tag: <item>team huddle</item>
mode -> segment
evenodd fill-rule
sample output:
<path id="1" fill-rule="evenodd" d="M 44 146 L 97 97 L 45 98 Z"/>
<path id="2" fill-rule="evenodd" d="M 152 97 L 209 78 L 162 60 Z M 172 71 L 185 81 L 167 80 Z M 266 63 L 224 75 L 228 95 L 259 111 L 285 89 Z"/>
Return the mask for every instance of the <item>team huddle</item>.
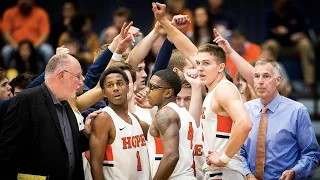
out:
<path id="1" fill-rule="evenodd" d="M 158 3 L 152 3 L 152 8 L 157 23 L 155 28 L 161 27 L 178 50 L 173 52 L 172 57 L 177 57 L 183 63 L 182 67 L 177 68 L 179 63 L 170 61 L 167 69 L 162 69 L 153 73 L 147 83 L 147 87 L 136 93 L 136 73 L 132 67 L 137 67 L 139 63 L 132 61 L 133 57 L 128 56 L 131 61 L 119 62 L 114 55 L 97 83 L 97 100 L 103 97 L 107 104 L 104 108 L 89 115 L 86 120 L 85 134 L 89 134 L 89 148 L 81 148 L 83 169 L 77 165 L 80 161 L 75 154 L 75 159 L 69 159 L 69 166 L 63 172 L 69 175 L 68 179 L 88 179 L 101 180 L 105 179 L 126 180 L 153 180 L 172 179 L 180 180 L 197 179 L 211 180 L 278 179 L 291 179 L 295 177 L 307 178 L 311 171 L 319 165 L 320 149 L 310 124 L 310 118 L 305 116 L 307 124 L 296 126 L 292 148 L 296 152 L 290 157 L 295 161 L 280 161 L 274 166 L 276 170 L 272 170 L 267 165 L 271 150 L 275 151 L 274 159 L 285 159 L 283 154 L 278 156 L 276 151 L 266 136 L 266 130 L 269 134 L 272 128 L 268 128 L 272 115 L 276 110 L 273 106 L 290 108 L 290 114 L 295 114 L 294 106 L 285 106 L 291 103 L 300 108 L 299 112 L 308 112 L 303 106 L 279 95 L 277 88 L 281 80 L 280 70 L 276 62 L 272 60 L 261 60 L 253 67 L 234 51 L 226 40 L 214 29 L 214 44 L 207 44 L 197 47 L 178 29 L 188 25 L 189 21 L 188 16 L 181 15 L 175 16 L 172 23 L 165 17 L 166 5 Z M 240 73 L 255 90 L 258 99 L 250 101 L 245 104 L 242 100 L 242 95 L 235 84 L 229 81 L 225 72 L 226 56 L 232 59 Z M 114 53 L 122 54 L 134 38 L 129 32 L 130 23 L 121 30 L 122 38 Z M 59 175 L 59 171 L 50 170 L 61 165 L 60 164 L 38 172 L 52 174 L 52 179 L 67 178 Z M 68 140 L 68 132 L 61 131 L 68 150 L 70 144 L 82 143 L 75 137 Z M 67 59 L 73 57 L 61 52 L 48 62 L 46 73 L 50 66 L 61 57 Z M 32 167 L 24 169 L 22 173 L 30 174 L 37 173 Z M 300 131 L 310 135 L 304 139 L 297 136 Z M 50 76 L 46 75 L 45 84 L 50 88 Z M 79 63 L 71 67 L 81 71 Z M 65 112 L 58 113 L 59 122 Z M 299 118 L 291 116 L 292 121 L 299 121 Z M 13 108 L 7 113 L 13 117 Z M 278 134 L 284 128 L 279 124 Z M 10 143 L 3 143 L 3 147 L 9 147 Z M 75 131 L 74 127 L 69 127 L 70 131 Z M 4 152 L 9 152 L 11 148 L 6 148 Z M 268 124 L 264 115 L 268 115 Z M 254 105 L 259 102 L 259 109 Z M 77 149 L 70 149 L 77 154 Z M 77 167 L 71 167 L 72 162 Z M 20 99 L 15 101 L 18 105 Z M 42 158 L 37 158 L 40 163 Z M 63 70 L 72 75 L 69 71 Z M 152 37 L 148 35 L 146 39 Z"/>

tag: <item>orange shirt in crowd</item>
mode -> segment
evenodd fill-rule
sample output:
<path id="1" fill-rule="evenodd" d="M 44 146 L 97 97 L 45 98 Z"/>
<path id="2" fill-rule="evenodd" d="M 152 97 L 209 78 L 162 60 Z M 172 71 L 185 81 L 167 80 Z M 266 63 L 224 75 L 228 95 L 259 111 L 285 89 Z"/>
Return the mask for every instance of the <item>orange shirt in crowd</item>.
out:
<path id="1" fill-rule="evenodd" d="M 261 51 L 260 46 L 250 42 L 247 42 L 246 44 L 246 48 L 245 52 L 242 56 L 243 58 L 249 62 L 254 61 L 255 61 L 259 60 Z M 226 67 L 234 81 L 236 78 L 237 69 L 236 67 L 233 63 L 231 59 L 228 57 L 227 56 L 226 63 Z"/>
<path id="2" fill-rule="evenodd" d="M 19 10 L 18 6 L 14 6 L 14 7 L 7 9 L 4 13 L 2 21 L 2 32 L 9 31 L 15 41 L 18 43 L 26 39 L 32 41 L 30 42 L 34 43 L 38 40 L 40 36 L 44 34 L 48 35 L 50 32 L 50 27 L 49 18 L 47 12 L 43 9 L 39 7 L 35 6 L 33 8 L 30 14 L 31 15 L 26 16 L 20 13 Z"/>

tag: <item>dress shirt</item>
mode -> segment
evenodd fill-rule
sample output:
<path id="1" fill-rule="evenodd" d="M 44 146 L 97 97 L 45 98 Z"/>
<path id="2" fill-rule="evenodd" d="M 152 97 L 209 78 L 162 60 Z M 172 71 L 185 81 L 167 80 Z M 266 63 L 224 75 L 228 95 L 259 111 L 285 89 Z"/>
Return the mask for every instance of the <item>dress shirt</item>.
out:
<path id="1" fill-rule="evenodd" d="M 284 171 L 292 169 L 295 171 L 295 179 L 307 179 L 308 175 L 319 165 L 320 154 L 320 150 L 311 122 L 309 114 L 305 106 L 300 103 L 284 97 L 278 94 L 270 103 L 266 105 L 268 109 L 267 114 L 266 146 L 266 157 L 265 164 L 264 179 L 279 179 Z M 246 174 L 255 174 L 256 156 L 256 148 L 258 131 L 263 105 L 260 99 L 256 99 L 245 103 L 245 105 L 252 120 L 253 126 L 246 141 L 241 149 L 240 153 L 243 159 L 243 162 Z"/>

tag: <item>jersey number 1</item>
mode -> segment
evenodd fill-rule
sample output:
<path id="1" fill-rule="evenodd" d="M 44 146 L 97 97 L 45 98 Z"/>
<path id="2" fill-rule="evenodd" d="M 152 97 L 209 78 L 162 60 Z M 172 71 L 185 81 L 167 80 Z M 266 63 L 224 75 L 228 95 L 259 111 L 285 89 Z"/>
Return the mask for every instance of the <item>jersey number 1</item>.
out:
<path id="1" fill-rule="evenodd" d="M 140 158 L 140 154 L 138 150 L 136 154 L 137 160 L 137 171 L 142 171 L 141 162 Z"/>
<path id="2" fill-rule="evenodd" d="M 193 140 L 194 132 L 192 124 L 192 122 L 189 122 L 188 138 L 189 141 L 190 139 L 190 147 L 192 150 L 193 144 Z"/>

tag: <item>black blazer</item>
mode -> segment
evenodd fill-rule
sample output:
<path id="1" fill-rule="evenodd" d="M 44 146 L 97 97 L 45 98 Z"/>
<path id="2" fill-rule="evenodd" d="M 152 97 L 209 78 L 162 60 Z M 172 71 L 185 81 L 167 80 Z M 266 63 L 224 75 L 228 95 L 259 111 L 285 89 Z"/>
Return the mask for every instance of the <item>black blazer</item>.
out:
<path id="1" fill-rule="evenodd" d="M 9 107 L 3 124 L 3 128 L 0 135 L 0 179 L 17 179 L 17 173 L 21 173 L 48 176 L 50 180 L 63 180 L 68 178 L 68 156 L 61 129 L 57 115 L 56 110 L 47 87 L 44 83 L 40 86 L 25 90 L 15 97 Z M 88 149 L 88 141 L 83 132 L 79 132 L 76 118 L 69 104 L 67 106 L 67 112 L 72 132 L 74 145 L 75 157 L 75 168 L 72 180 L 80 180 L 84 179 L 83 166 L 81 153 Z"/>

